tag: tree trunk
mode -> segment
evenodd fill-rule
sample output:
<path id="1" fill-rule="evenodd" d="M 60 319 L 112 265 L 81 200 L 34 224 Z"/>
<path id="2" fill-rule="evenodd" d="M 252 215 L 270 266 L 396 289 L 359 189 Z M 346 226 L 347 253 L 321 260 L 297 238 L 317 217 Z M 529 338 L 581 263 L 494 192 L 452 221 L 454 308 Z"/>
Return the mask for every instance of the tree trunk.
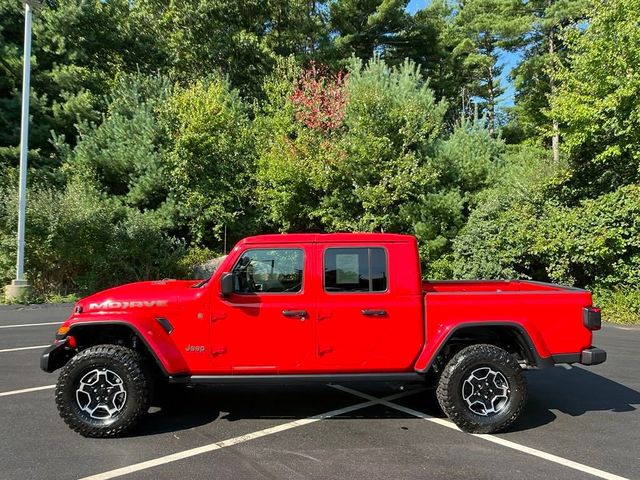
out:
<path id="1" fill-rule="evenodd" d="M 490 66 L 488 72 L 488 79 L 487 83 L 488 91 L 487 106 L 488 108 L 487 113 L 488 127 L 490 135 L 495 138 L 495 98 L 494 75 L 493 66 Z"/>

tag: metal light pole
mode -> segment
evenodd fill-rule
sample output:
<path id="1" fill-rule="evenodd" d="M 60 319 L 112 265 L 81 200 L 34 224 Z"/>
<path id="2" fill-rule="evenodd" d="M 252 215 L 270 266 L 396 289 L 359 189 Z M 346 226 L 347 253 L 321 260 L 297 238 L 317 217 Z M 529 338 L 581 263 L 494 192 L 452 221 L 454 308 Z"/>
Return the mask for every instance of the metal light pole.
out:
<path id="1" fill-rule="evenodd" d="M 24 276 L 25 217 L 26 209 L 27 169 L 29 114 L 30 68 L 32 26 L 32 11 L 43 4 L 45 0 L 23 0 L 25 11 L 25 20 L 23 66 L 22 104 L 21 121 L 20 160 L 19 189 L 19 204 L 18 219 L 16 279 L 6 287 L 6 297 L 11 300 L 21 300 L 27 297 L 30 290 L 30 287 Z"/>

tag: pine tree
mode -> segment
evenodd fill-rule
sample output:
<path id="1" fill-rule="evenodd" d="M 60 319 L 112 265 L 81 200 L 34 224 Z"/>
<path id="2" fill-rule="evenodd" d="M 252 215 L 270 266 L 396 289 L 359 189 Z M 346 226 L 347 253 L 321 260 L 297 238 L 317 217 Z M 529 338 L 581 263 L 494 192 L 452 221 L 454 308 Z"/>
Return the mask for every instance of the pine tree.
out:
<path id="1" fill-rule="evenodd" d="M 445 0 L 434 0 L 425 8 L 415 13 L 409 20 L 409 24 L 406 30 L 406 40 L 402 50 L 398 49 L 394 52 L 396 57 L 407 57 L 419 64 L 423 76 L 428 79 L 429 83 L 437 98 L 444 98 L 448 100 L 451 107 L 457 108 L 458 104 L 457 100 L 465 79 L 464 71 L 461 57 L 454 57 L 452 53 L 458 42 L 457 32 L 451 21 L 454 14 L 452 6 Z"/>
<path id="2" fill-rule="evenodd" d="M 347 58 L 352 55 L 364 60 L 371 58 L 375 54 L 383 55 L 404 42 L 404 30 L 407 25 L 408 15 L 405 10 L 409 0 L 337 0 L 330 5 L 330 20 L 332 32 L 336 36 L 333 47 L 337 58 Z"/>
<path id="3" fill-rule="evenodd" d="M 465 95 L 478 98 L 480 105 L 487 117 L 489 130 L 494 137 L 496 133 L 496 108 L 500 96 L 505 92 L 500 82 L 503 67 L 499 64 L 499 57 L 501 49 L 510 47 L 514 39 L 520 35 L 526 24 L 521 17 L 510 14 L 511 0 L 461 0 L 458 4 L 454 22 L 459 40 L 453 53 L 455 57 L 462 57 L 462 64 L 465 69 L 468 80 L 463 97 L 463 104 Z"/>

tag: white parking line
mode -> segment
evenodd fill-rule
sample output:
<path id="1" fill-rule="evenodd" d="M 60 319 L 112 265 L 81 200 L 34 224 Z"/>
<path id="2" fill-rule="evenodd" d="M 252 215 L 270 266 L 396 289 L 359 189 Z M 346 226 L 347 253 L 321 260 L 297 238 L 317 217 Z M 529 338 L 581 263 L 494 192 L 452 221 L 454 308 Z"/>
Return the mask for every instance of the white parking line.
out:
<path id="1" fill-rule="evenodd" d="M 576 470 L 601 478 L 609 480 L 628 480 L 627 478 L 620 476 L 570 460 L 510 441 L 503 438 L 487 434 L 471 434 L 475 437 L 524 453 Z M 462 432 L 453 422 L 445 419 L 433 417 L 424 413 L 399 405 L 390 402 L 389 399 L 377 399 L 378 403 L 388 407 L 423 419 L 446 427 L 455 430 Z M 377 398 L 367 394 L 341 385 L 331 385 L 332 387 L 344 392 L 352 394 L 372 401 Z"/>
<path id="2" fill-rule="evenodd" d="M 62 323 L 63 322 L 46 322 L 44 323 L 36 323 L 26 324 L 4 325 L 0 325 L 0 329 L 16 328 L 25 327 L 43 326 L 52 325 L 58 325 Z"/>
<path id="3" fill-rule="evenodd" d="M 399 393 L 380 399 L 376 399 L 324 413 L 306 418 L 293 421 L 278 425 L 255 432 L 168 455 L 147 461 L 101 473 L 80 479 L 81 480 L 106 480 L 172 462 L 220 449 L 284 431 L 317 422 L 321 420 L 330 418 L 372 406 L 384 401 L 398 399 L 418 392 L 423 390 L 414 390 Z"/>
<path id="4" fill-rule="evenodd" d="M 5 353 L 19 351 L 36 349 L 40 349 L 48 347 L 50 345 L 41 345 L 39 346 L 35 346 L 21 347 L 5 349 L 0 350 L 0 353 Z"/>
<path id="5" fill-rule="evenodd" d="M 37 387 L 27 388 L 19 390 L 10 391 L 4 392 L 0 392 L 0 397 L 15 395 L 20 394 L 27 393 L 55 388 L 55 384 L 53 385 L 49 385 Z"/>

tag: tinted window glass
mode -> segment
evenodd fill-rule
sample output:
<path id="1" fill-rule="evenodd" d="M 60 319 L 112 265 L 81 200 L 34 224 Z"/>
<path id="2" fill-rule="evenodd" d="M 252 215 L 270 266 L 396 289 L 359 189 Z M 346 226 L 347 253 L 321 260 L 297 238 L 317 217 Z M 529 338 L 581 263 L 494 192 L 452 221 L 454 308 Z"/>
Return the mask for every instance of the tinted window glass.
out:
<path id="1" fill-rule="evenodd" d="M 387 264 L 386 251 L 382 248 L 330 248 L 325 251 L 324 258 L 324 284 L 326 292 L 378 292 L 387 290 Z"/>
<path id="2" fill-rule="evenodd" d="M 296 249 L 255 249 L 246 251 L 237 262 L 233 270 L 236 275 L 235 282 L 235 291 L 239 293 L 258 293 L 263 292 L 280 293 L 285 292 L 290 293 L 299 292 L 302 288 L 304 255 L 302 250 Z"/>

